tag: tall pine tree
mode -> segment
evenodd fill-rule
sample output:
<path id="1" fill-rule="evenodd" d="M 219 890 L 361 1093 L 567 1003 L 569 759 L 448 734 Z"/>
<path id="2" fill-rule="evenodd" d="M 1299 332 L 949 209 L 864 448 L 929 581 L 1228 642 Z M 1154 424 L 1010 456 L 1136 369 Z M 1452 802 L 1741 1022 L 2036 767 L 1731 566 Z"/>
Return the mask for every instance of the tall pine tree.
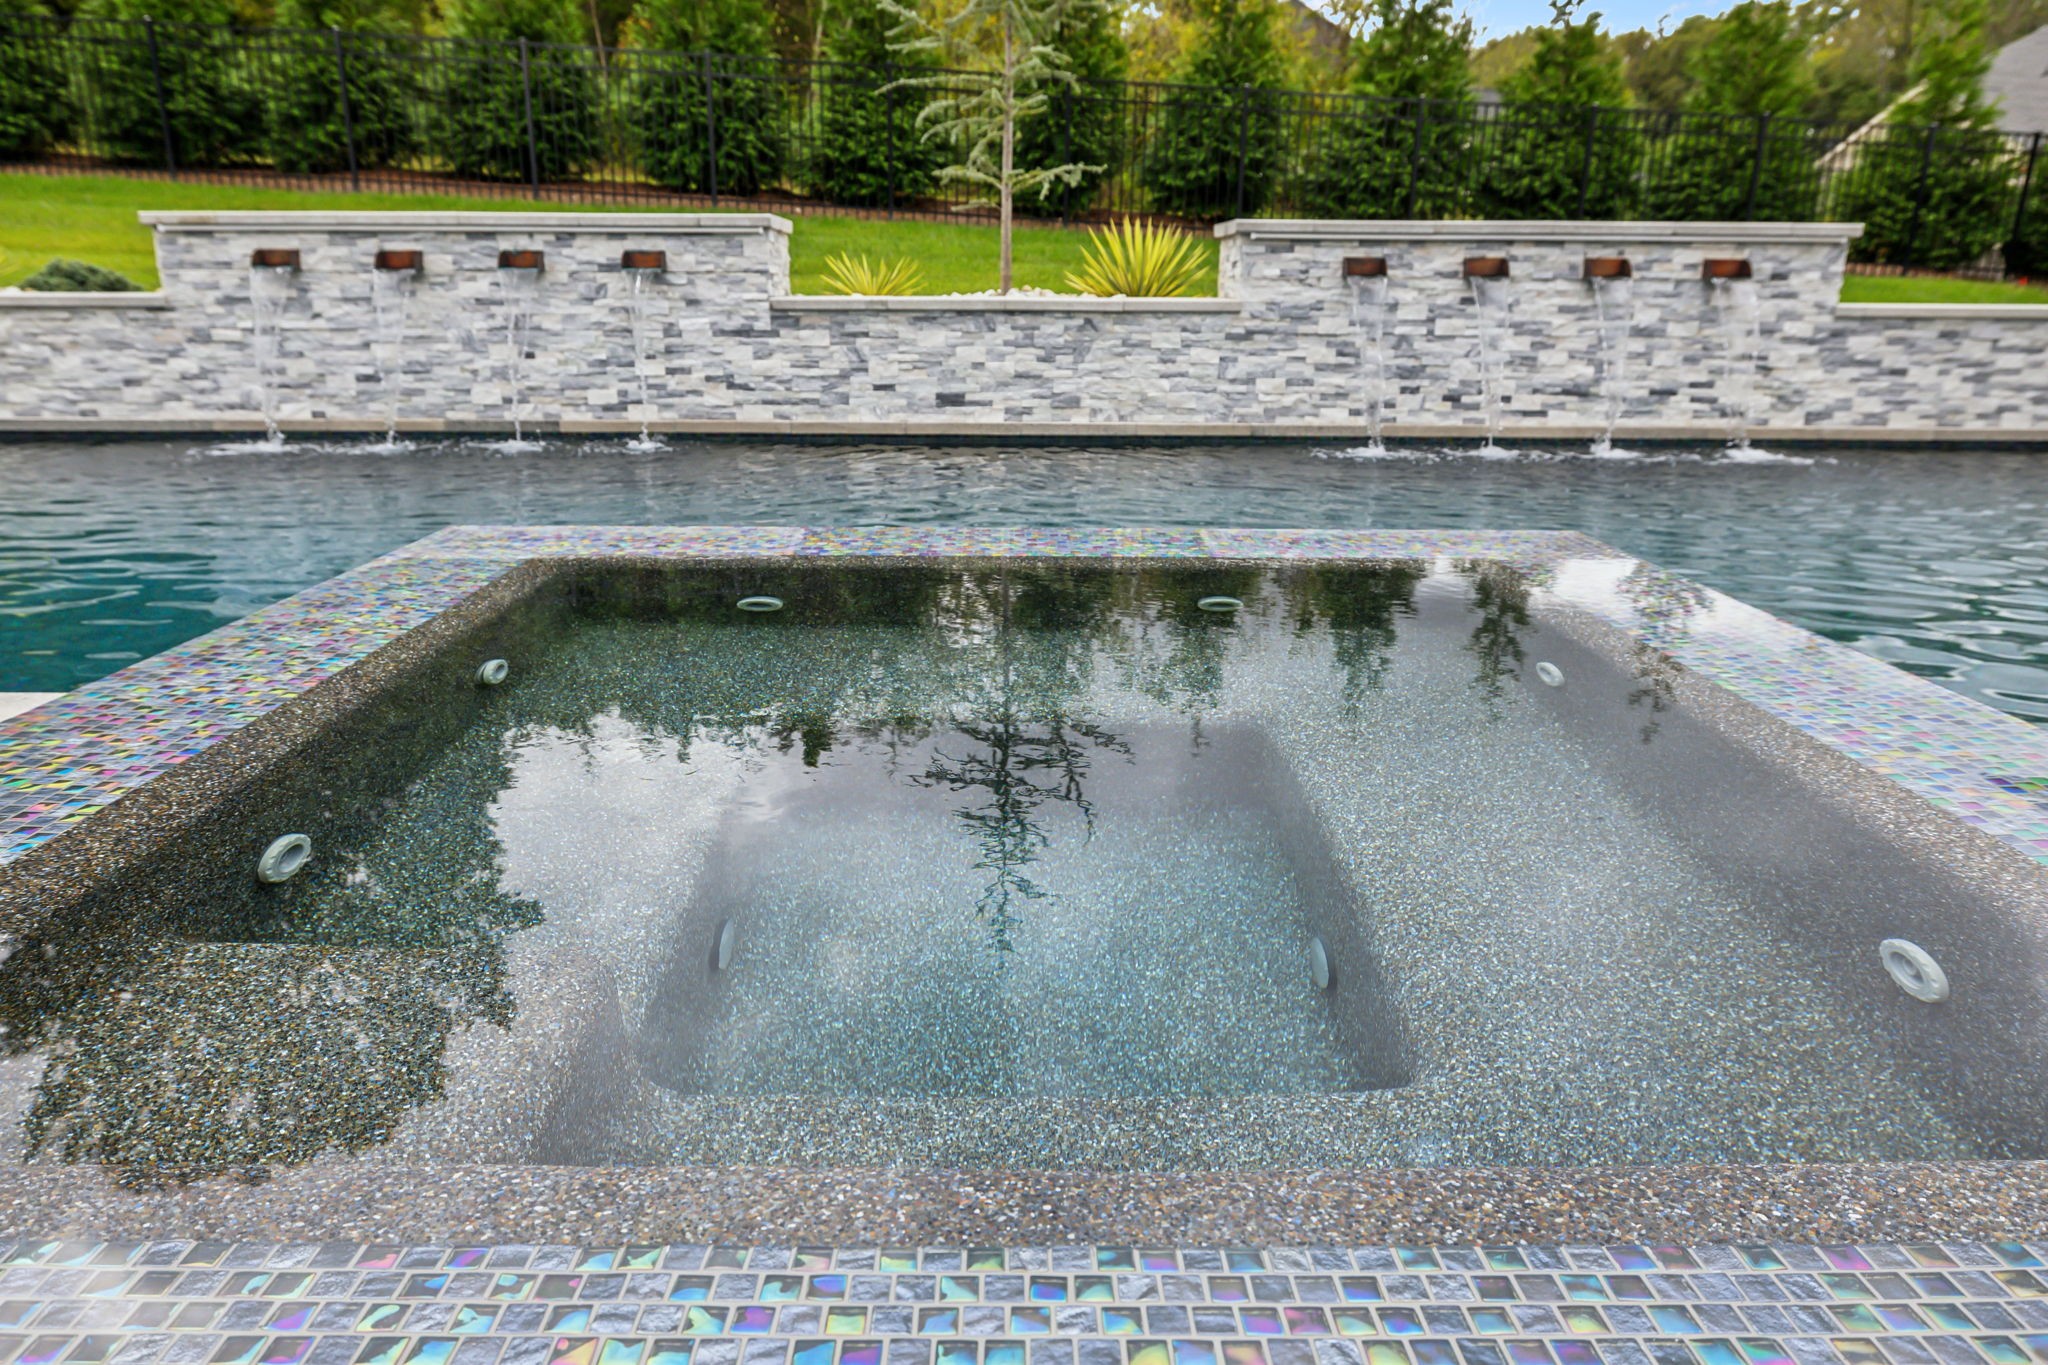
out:
<path id="1" fill-rule="evenodd" d="M 1725 14 L 1687 65 L 1692 84 L 1682 106 L 1687 117 L 1656 153 L 1657 172 L 1648 191 L 1649 211 L 1653 217 L 1682 220 L 1806 220 L 1816 215 L 1820 179 L 1811 129 L 1797 120 L 1814 89 L 1805 36 L 1788 0 L 1746 0 Z"/>
<path id="2" fill-rule="evenodd" d="M 942 155 L 938 146 L 920 139 L 915 120 L 922 100 L 896 83 L 930 74 L 938 64 L 928 51 L 899 52 L 892 46 L 900 22 L 880 0 L 832 0 L 817 76 L 821 86 L 804 174 L 814 193 L 834 203 L 851 206 L 881 206 L 931 194 Z"/>
<path id="3" fill-rule="evenodd" d="M 687 191 L 752 194 L 775 181 L 783 167 L 787 133 L 784 82 L 774 56 L 769 13 L 762 0 L 638 0 L 622 32 L 632 123 L 640 139 L 645 170 L 660 184 Z"/>
<path id="4" fill-rule="evenodd" d="M 1279 13 L 1274 0 L 1194 0 L 1196 28 L 1193 44 L 1175 73 L 1177 88 L 1167 92 L 1161 120 L 1143 164 L 1143 179 L 1156 209 L 1169 213 L 1202 217 L 1258 213 L 1275 193 L 1281 174 L 1281 99 L 1283 61 L 1278 38 Z"/>
<path id="5" fill-rule="evenodd" d="M 1468 61 L 1473 26 L 1446 0 L 1371 0 L 1368 12 L 1371 28 L 1354 49 L 1346 91 L 1357 98 L 1332 106 L 1326 134 L 1314 149 L 1301 184 L 1301 197 L 1311 211 L 1321 216 L 1379 218 L 1460 216 L 1467 201 L 1465 166 L 1473 104 Z"/>
<path id="6" fill-rule="evenodd" d="M 1513 219 L 1613 219 L 1628 217 L 1636 200 L 1639 142 L 1634 121 L 1624 108 L 1628 96 L 1619 58 L 1602 39 L 1597 12 L 1575 20 L 1573 0 L 1551 0 L 1558 21 L 1538 32 L 1531 60 L 1504 83 L 1498 157 L 1479 197 L 1486 216 Z"/>
<path id="7" fill-rule="evenodd" d="M 1866 231 L 1851 247 L 1856 259 L 1948 269 L 1970 265 L 1997 244 L 2008 224 L 2015 171 L 2013 149 L 1996 130 L 1997 110 L 1982 90 L 1991 55 L 1985 40 L 1987 0 L 1950 0 L 1945 23 L 1918 48 L 1911 91 L 1889 113 L 1884 127 L 1862 142 L 1834 215 L 1864 222 Z"/>

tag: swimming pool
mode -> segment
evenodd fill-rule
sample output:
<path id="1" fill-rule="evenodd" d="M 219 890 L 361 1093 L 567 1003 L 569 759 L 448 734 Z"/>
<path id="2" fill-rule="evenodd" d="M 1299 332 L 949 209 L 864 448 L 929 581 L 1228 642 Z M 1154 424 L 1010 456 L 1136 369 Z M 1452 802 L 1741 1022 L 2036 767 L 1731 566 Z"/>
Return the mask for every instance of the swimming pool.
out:
<path id="1" fill-rule="evenodd" d="M 1637 460 L 1329 459 L 1302 445 L 1042 449 L 677 442 L 656 456 L 568 444 L 512 458 L 445 443 L 394 457 L 340 447 L 300 455 L 205 455 L 186 441 L 0 444 L 0 690 L 55 691 L 98 677 L 449 523 L 703 523 L 1535 527 L 1578 529 L 2032 721 L 2048 719 L 2048 470 L 2040 455 L 1946 450 L 1831 451 L 1812 462 L 1731 465 L 1684 455 Z"/>

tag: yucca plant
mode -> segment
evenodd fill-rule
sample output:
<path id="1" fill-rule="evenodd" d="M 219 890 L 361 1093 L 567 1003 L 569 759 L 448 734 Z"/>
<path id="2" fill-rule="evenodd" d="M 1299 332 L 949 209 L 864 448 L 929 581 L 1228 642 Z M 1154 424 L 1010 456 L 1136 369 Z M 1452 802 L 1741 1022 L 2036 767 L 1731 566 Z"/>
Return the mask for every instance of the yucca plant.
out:
<path id="1" fill-rule="evenodd" d="M 1176 296 L 1186 294 L 1200 274 L 1203 264 L 1200 249 L 1193 238 L 1168 227 L 1156 227 L 1128 218 L 1121 222 L 1091 231 L 1080 272 L 1066 274 L 1069 287 L 1095 296 Z"/>
<path id="2" fill-rule="evenodd" d="M 865 252 L 857 256 L 843 253 L 826 257 L 824 283 L 830 292 L 852 295 L 908 295 L 918 292 L 922 284 L 921 269 L 907 257 L 870 259 Z"/>

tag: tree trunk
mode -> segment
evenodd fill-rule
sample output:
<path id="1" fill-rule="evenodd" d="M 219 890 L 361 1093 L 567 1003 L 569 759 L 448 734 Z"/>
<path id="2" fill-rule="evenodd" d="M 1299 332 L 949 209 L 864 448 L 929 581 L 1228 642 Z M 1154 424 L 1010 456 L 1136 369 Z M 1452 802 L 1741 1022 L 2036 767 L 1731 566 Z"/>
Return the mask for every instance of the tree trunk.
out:
<path id="1" fill-rule="evenodd" d="M 999 197 L 1000 248 L 999 293 L 1006 295 L 1013 286 L 1012 219 L 1015 113 L 1015 59 L 1011 29 L 1006 15 L 1004 24 L 1003 119 Z"/>

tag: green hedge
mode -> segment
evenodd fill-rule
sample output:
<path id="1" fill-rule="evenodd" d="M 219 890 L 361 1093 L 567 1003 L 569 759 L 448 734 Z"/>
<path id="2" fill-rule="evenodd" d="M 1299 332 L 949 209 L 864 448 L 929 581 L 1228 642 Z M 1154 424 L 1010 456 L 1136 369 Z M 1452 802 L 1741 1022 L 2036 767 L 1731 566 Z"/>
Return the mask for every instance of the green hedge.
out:
<path id="1" fill-rule="evenodd" d="M 598 130 L 599 92 L 592 50 L 584 46 L 581 13 L 570 0 L 451 0 L 446 13 L 451 37 L 482 41 L 455 44 L 449 54 L 452 68 L 437 72 L 444 85 L 436 93 L 440 109 L 438 150 L 457 174 L 520 181 L 533 174 L 543 181 L 571 178 L 595 162 L 602 143 Z M 530 93 L 533 165 L 529 166 L 528 107 Z M 517 46 L 520 40 L 527 42 L 525 70 Z"/>
<path id="2" fill-rule="evenodd" d="M 279 170 L 297 173 L 321 173 L 348 169 L 352 130 L 355 164 L 360 170 L 396 165 L 412 147 L 413 127 L 407 112 L 418 96 L 398 51 L 377 32 L 398 29 L 403 18 L 383 0 L 279 0 L 276 20 L 281 29 L 295 30 L 277 57 L 265 137 L 266 151 Z M 338 61 L 335 30 L 342 34 Z M 344 72 L 347 118 L 343 117 Z"/>
<path id="3" fill-rule="evenodd" d="M 32 0 L 0 0 L 0 160 L 31 160 L 48 150 L 66 132 L 68 112 L 60 48 L 45 39 L 49 30 L 47 12 Z"/>
<path id="4" fill-rule="evenodd" d="M 660 184 L 685 191 L 754 194 L 778 181 L 784 168 L 787 139 L 787 91 L 774 57 L 765 10 L 754 0 L 640 0 L 626 28 L 626 105 L 648 175 Z"/>
<path id="5" fill-rule="evenodd" d="M 226 0 L 88 0 L 79 12 L 84 19 L 155 20 L 157 70 L 153 72 L 148 30 L 134 23 L 89 50 L 80 74 L 92 135 L 114 159 L 160 167 L 164 160 L 164 121 L 167 114 L 176 161 L 183 167 L 219 166 L 251 158 L 258 150 L 263 123 L 261 102 L 253 89 L 242 35 L 230 26 L 235 16 Z M 156 89 L 156 73 L 160 71 L 165 99 L 160 111 Z"/>

